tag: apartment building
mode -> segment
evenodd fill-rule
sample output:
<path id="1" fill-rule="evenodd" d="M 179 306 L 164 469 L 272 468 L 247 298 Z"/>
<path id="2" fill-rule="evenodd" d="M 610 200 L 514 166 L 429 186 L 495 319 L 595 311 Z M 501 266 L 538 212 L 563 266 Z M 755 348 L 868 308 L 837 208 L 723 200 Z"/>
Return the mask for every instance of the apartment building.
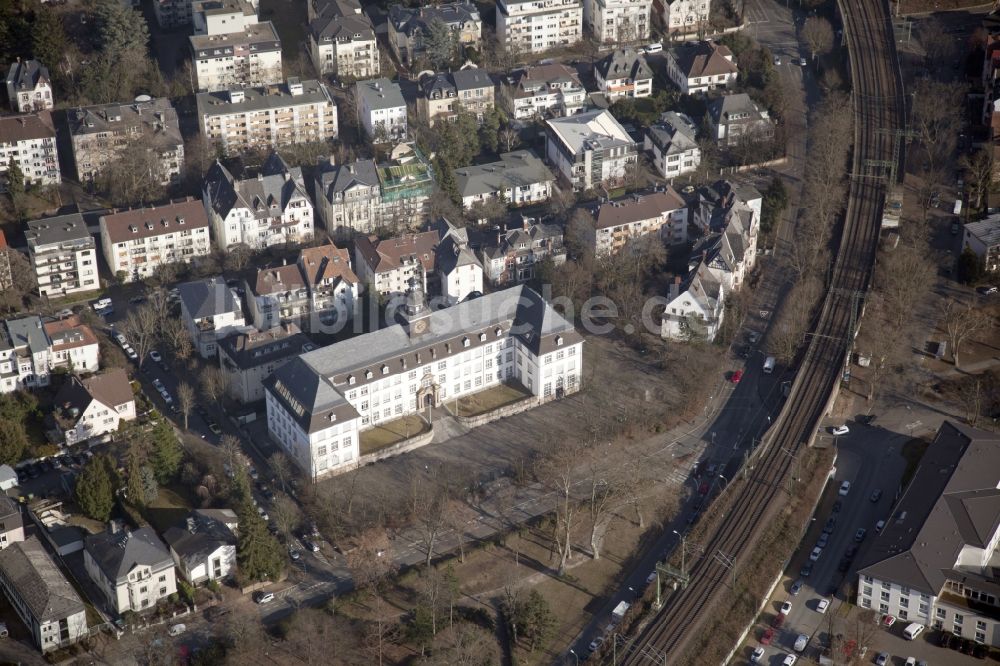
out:
<path id="1" fill-rule="evenodd" d="M 239 298 L 220 276 L 183 283 L 177 286 L 181 310 L 181 319 L 192 340 L 194 348 L 202 358 L 211 359 L 216 358 L 218 341 L 237 332 L 245 327 L 245 323 L 242 305 Z"/>
<path id="2" fill-rule="evenodd" d="M 606 44 L 634 44 L 648 39 L 650 35 L 650 23 L 653 0 L 584 0 L 584 21 L 589 25 L 594 36 L 600 42 Z"/>
<path id="3" fill-rule="evenodd" d="M 31 389 L 50 385 L 51 373 L 60 367 L 76 373 L 96 372 L 99 368 L 99 343 L 92 330 L 75 316 L 44 323 L 38 316 L 29 316 L 16 319 L 7 319 L 0 328 L 0 393 L 7 393 L 22 389 Z"/>
<path id="4" fill-rule="evenodd" d="M 547 120 L 546 145 L 546 158 L 576 191 L 588 189 L 602 185 L 616 185 L 624 182 L 628 168 L 637 162 L 637 148 L 635 143 L 610 112 L 606 110 L 597 110 L 563 118 Z"/>
<path id="5" fill-rule="evenodd" d="M 431 25 L 440 22 L 451 31 L 460 47 L 480 47 L 482 39 L 482 19 L 477 7 L 472 2 L 452 2 L 432 6 L 428 5 L 408 7 L 398 4 L 390 5 L 388 12 L 388 38 L 389 44 L 399 61 L 408 67 L 426 53 L 425 36 L 429 33 Z"/>
<path id="6" fill-rule="evenodd" d="M 583 0 L 499 0 L 496 5 L 496 32 L 498 40 L 510 44 L 519 51 L 525 53 L 536 53 L 549 49 L 573 45 L 582 39 L 583 29 Z"/>
<path id="7" fill-rule="evenodd" d="M 587 92 L 574 69 L 558 63 L 524 68 L 516 72 L 501 83 L 501 94 L 506 110 L 516 120 L 528 120 L 538 117 L 552 117 L 570 116 L 586 110 L 587 100 Z"/>
<path id="8" fill-rule="evenodd" d="M 644 138 L 643 148 L 649 155 L 654 166 L 662 177 L 669 179 L 697 170 L 701 159 L 701 152 L 697 142 L 697 126 L 688 115 L 677 112 L 665 112 L 661 117 L 659 122 L 647 128 Z"/>
<path id="9" fill-rule="evenodd" d="M 218 160 L 207 172 L 203 189 L 203 200 L 217 247 L 225 251 L 237 244 L 258 250 L 284 243 L 301 243 L 312 239 L 314 230 L 313 205 L 307 194 L 300 167 L 290 167 L 277 153 L 273 151 L 255 175 L 237 180 Z"/>
<path id="10" fill-rule="evenodd" d="M 211 253 L 209 223 L 202 201 L 190 197 L 177 202 L 110 213 L 99 218 L 102 251 L 110 269 L 121 281 L 131 281 L 151 276 L 159 265 L 174 263 L 188 263 Z"/>
<path id="11" fill-rule="evenodd" d="M 222 34 L 193 35 L 189 38 L 197 90 L 210 92 L 230 89 L 236 87 L 253 87 L 280 83 L 283 79 L 280 38 L 273 24 L 269 21 L 249 25 L 240 31 Z"/>
<path id="12" fill-rule="evenodd" d="M 200 93 L 195 97 L 201 134 L 208 140 L 217 144 L 228 154 L 234 154 L 265 146 L 275 148 L 286 145 L 334 140 L 338 135 L 337 107 L 325 85 L 315 80 L 300 81 L 290 77 L 285 85 L 281 85 L 216 92 Z"/>
<path id="13" fill-rule="evenodd" d="M 551 197 L 555 177 L 536 154 L 528 149 L 501 154 L 499 161 L 485 164 L 460 168 L 454 171 L 457 190 L 462 200 L 463 208 L 469 208 L 477 203 L 494 200 L 514 205 L 524 205 L 546 201 Z"/>
<path id="14" fill-rule="evenodd" d="M 639 98 L 651 96 L 653 91 L 653 72 L 642 55 L 632 47 L 613 51 L 594 65 L 594 75 L 599 88 L 609 102 L 625 98 Z"/>
<path id="15" fill-rule="evenodd" d="M 235 512 L 230 509 L 197 509 L 187 516 L 182 525 L 169 528 L 163 534 L 178 572 L 191 586 L 229 578 L 235 573 L 237 564 L 237 544 L 238 520 Z"/>
<path id="16" fill-rule="evenodd" d="M 915 623 L 991 647 L 1000 646 L 1000 576 L 994 563 L 1000 539 L 1000 510 L 996 509 L 1000 491 L 1000 439 L 996 434 L 945 420 L 923 455 L 909 484 L 884 517 L 885 526 L 862 553 L 857 572 L 857 606 L 896 617 L 902 624 Z"/>
<path id="17" fill-rule="evenodd" d="M 178 28 L 192 23 L 192 0 L 153 0 L 153 5 L 154 15 L 159 27 L 166 29 Z"/>
<path id="18" fill-rule="evenodd" d="M 132 531 L 119 526 L 116 521 L 112 521 L 107 531 L 87 536 L 84 541 L 84 565 L 89 576 L 105 596 L 110 606 L 119 614 L 129 611 L 139 613 L 154 608 L 158 602 L 165 599 L 177 591 L 174 562 L 167 548 L 152 528 L 148 526 Z"/>
<path id="19" fill-rule="evenodd" d="M 193 31 L 195 35 L 221 35 L 244 32 L 259 22 L 256 7 L 247 0 L 195 0 L 191 4 Z"/>
<path id="20" fill-rule="evenodd" d="M 49 185 L 58 185 L 61 181 L 55 131 L 49 111 L 41 111 L 34 114 L 0 117 L 0 177 L 6 176 L 9 167 L 12 162 L 18 166 L 26 184 Z"/>
<path id="21" fill-rule="evenodd" d="M 44 654 L 72 645 L 89 636 L 86 614 L 86 607 L 74 588 L 62 573 L 37 537 L 32 536 L 26 540 L 15 543 L 0 551 L 0 587 L 12 607 L 29 631 L 37 648 Z"/>
<path id="22" fill-rule="evenodd" d="M 606 202 L 597 206 L 594 233 L 590 240 L 596 256 L 606 256 L 620 252 L 638 239 L 654 236 L 664 243 L 673 245 L 687 243 L 688 210 L 684 201 L 674 189 L 668 186 L 662 190 L 644 194 L 634 194 L 622 199 Z"/>
<path id="23" fill-rule="evenodd" d="M 694 94 L 731 87 L 738 79 L 738 69 L 731 51 L 727 46 L 710 41 L 701 41 L 690 43 L 684 43 L 667 50 L 667 75 L 683 94 Z"/>
<path id="24" fill-rule="evenodd" d="M 443 217 L 430 227 L 438 232 L 439 240 L 436 249 L 435 271 L 438 281 L 441 305 L 449 307 L 461 302 L 473 295 L 484 293 L 484 271 L 481 263 L 470 247 L 468 230 L 463 227 L 457 227 Z"/>
<path id="25" fill-rule="evenodd" d="M 309 22 L 307 48 L 315 68 L 322 74 L 361 79 L 377 76 L 380 72 L 379 51 L 373 26 L 368 16 L 363 13 L 360 4 L 343 0 L 335 3 L 329 3 L 320 15 Z"/>
<path id="26" fill-rule="evenodd" d="M 385 78 L 357 82 L 355 87 L 358 116 L 367 136 L 379 143 L 390 141 L 406 141 L 408 132 L 407 123 L 407 108 L 398 83 Z"/>
<path id="27" fill-rule="evenodd" d="M 184 159 L 184 146 L 176 110 L 166 97 L 125 104 L 109 104 L 67 110 L 66 115 L 71 139 L 76 177 L 82 182 L 93 181 L 104 167 L 115 160 L 118 154 L 128 146 L 138 143 L 157 153 L 159 157 L 161 183 L 165 185 L 179 181 Z"/>
<path id="28" fill-rule="evenodd" d="M 993 214 L 982 220 L 964 224 L 963 237 L 963 250 L 967 249 L 975 253 L 983 269 L 988 272 L 993 273 L 1000 271 L 1000 214 Z"/>
<path id="29" fill-rule="evenodd" d="M 418 280 L 407 294 L 398 324 L 312 351 L 286 363 L 267 380 L 265 390 L 269 437 L 314 481 L 354 468 L 361 459 L 360 444 L 361 433 L 380 424 L 507 382 L 519 382 L 541 403 L 579 390 L 583 369 L 582 338 L 562 316 L 533 291 L 522 286 L 486 295 L 434 312 L 425 304 Z"/>
<path id="30" fill-rule="evenodd" d="M 57 298 L 80 292 L 92 291 L 100 287 L 98 272 L 95 241 L 80 213 L 58 216 L 28 222 L 25 234 L 29 257 L 36 277 L 37 289 L 40 296 L 48 298 Z"/>
<path id="31" fill-rule="evenodd" d="M 70 377 L 57 394 L 53 404 L 53 410 L 46 419 L 46 426 L 63 445 L 70 446 L 97 438 L 109 433 L 117 432 L 122 423 L 136 419 L 135 399 L 126 371 L 120 368 L 112 368 L 103 373 L 90 376 L 84 379 L 74 376 Z"/>
<path id="32" fill-rule="evenodd" d="M 245 404 L 264 400 L 263 381 L 278 368 L 300 354 L 311 350 L 316 347 L 295 323 L 285 323 L 265 330 L 253 329 L 228 336 L 218 342 L 219 362 L 225 378 L 226 393 L 230 398 Z"/>
<path id="33" fill-rule="evenodd" d="M 440 238 L 436 230 L 405 234 L 397 237 L 381 240 L 376 237 L 359 236 L 355 239 L 354 264 L 359 280 L 375 293 L 387 300 L 404 295 L 411 279 L 417 279 L 422 291 L 426 294 L 428 286 L 427 276 L 433 274 L 435 263 L 435 249 Z"/>
<path id="34" fill-rule="evenodd" d="M 60 368 L 77 373 L 91 373 L 99 370 L 99 342 L 92 329 L 81 322 L 77 315 L 67 317 L 44 323 L 43 328 L 49 343 L 48 366 L 53 370 Z"/>
<path id="35" fill-rule="evenodd" d="M 653 9 L 654 17 L 668 34 L 672 37 L 706 31 L 709 25 L 711 6 L 710 0 L 654 0 Z"/>
<path id="36" fill-rule="evenodd" d="M 487 71 L 476 68 L 471 68 L 448 73 L 426 74 L 420 79 L 419 85 L 420 95 L 417 100 L 418 113 L 427 121 L 430 127 L 443 120 L 450 121 L 455 119 L 460 110 L 472 113 L 481 124 L 485 114 L 495 106 L 495 84 Z"/>
<path id="37" fill-rule="evenodd" d="M 708 104 L 708 117 L 713 133 L 713 138 L 722 145 L 734 146 L 745 140 L 758 140 L 773 137 L 774 125 L 767 110 L 763 109 L 745 92 L 717 97 Z"/>
<path id="38" fill-rule="evenodd" d="M 51 80 L 48 69 L 35 59 L 19 60 L 11 65 L 6 78 L 6 87 L 8 100 L 12 109 L 16 113 L 27 113 L 50 110 L 54 107 L 54 99 L 52 89 Z"/>
<path id="39" fill-rule="evenodd" d="M 486 278 L 496 287 L 506 287 L 533 279 L 537 274 L 538 267 L 543 261 L 550 260 L 555 265 L 560 265 L 566 262 L 566 253 L 563 230 L 559 225 L 538 223 L 534 218 L 522 217 L 520 224 L 507 228 L 483 233 L 480 243 L 480 254 Z"/>

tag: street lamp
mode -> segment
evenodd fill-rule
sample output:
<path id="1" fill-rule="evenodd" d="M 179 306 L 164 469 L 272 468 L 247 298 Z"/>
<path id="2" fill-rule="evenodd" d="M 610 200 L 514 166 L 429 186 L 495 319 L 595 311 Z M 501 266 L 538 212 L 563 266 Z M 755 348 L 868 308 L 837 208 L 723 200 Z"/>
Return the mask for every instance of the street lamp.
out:
<path id="1" fill-rule="evenodd" d="M 722 479 L 725 482 L 726 486 L 723 486 L 723 490 L 728 484 L 728 479 L 721 474 L 718 474 L 718 478 Z"/>
<path id="2" fill-rule="evenodd" d="M 676 530 L 671 531 L 680 538 L 681 542 L 682 551 L 681 570 L 681 575 L 686 575 L 685 565 L 686 545 L 686 539 L 685 535 Z"/>
<path id="3" fill-rule="evenodd" d="M 575 659 L 575 664 L 578 666 L 579 662 L 579 657 L 572 648 L 571 650 L 570 648 L 569 653 L 573 655 Z"/>

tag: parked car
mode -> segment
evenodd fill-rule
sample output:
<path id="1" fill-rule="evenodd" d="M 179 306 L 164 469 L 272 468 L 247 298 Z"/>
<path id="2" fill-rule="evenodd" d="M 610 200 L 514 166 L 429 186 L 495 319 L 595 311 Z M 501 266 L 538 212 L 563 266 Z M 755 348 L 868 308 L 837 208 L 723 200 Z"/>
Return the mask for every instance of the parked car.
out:
<path id="1" fill-rule="evenodd" d="M 800 575 L 803 577 L 808 577 L 811 575 L 813 567 L 813 561 L 808 561 L 803 564 L 800 570 Z"/>
<path id="2" fill-rule="evenodd" d="M 217 436 L 221 436 L 222 430 L 218 424 L 213 421 L 213 422 L 208 423 L 208 428 L 213 434 Z"/>
<path id="3" fill-rule="evenodd" d="M 296 561 L 300 560 L 301 556 L 298 550 L 294 549 L 295 548 L 290 548 L 288 552 L 291 560 Z"/>
<path id="4" fill-rule="evenodd" d="M 849 434 L 850 430 L 848 425 L 843 424 L 838 426 L 832 427 L 830 430 L 831 434 L 838 436 L 843 436 Z"/>
<path id="5" fill-rule="evenodd" d="M 878 520 L 874 528 L 877 534 L 881 532 L 885 525 L 885 520 Z"/>
<path id="6" fill-rule="evenodd" d="M 603 636 L 598 636 L 592 640 L 588 647 L 588 652 L 592 653 L 598 650 L 603 644 L 605 640 Z"/>
<path id="7" fill-rule="evenodd" d="M 750 658 L 750 663 L 760 663 L 760 661 L 763 657 L 766 651 L 765 651 L 764 647 L 758 646 L 752 651 Z"/>
<path id="8" fill-rule="evenodd" d="M 783 602 L 780 608 L 780 613 L 783 615 L 787 615 L 790 613 L 793 606 L 791 601 L 787 600 Z"/>
<path id="9" fill-rule="evenodd" d="M 824 533 L 830 534 L 834 531 L 836 523 L 836 517 L 830 517 L 826 522 L 824 529 Z"/>
<path id="10" fill-rule="evenodd" d="M 260 604 L 265 604 L 272 601 L 276 598 L 273 593 L 260 590 L 253 594 L 253 599 L 255 603 Z"/>
<path id="11" fill-rule="evenodd" d="M 731 382 L 734 384 L 738 384 L 742 378 L 743 374 L 743 371 L 738 369 L 732 373 L 731 378 Z"/>
<path id="12" fill-rule="evenodd" d="M 866 528 L 859 528 L 856 532 L 854 537 L 855 541 L 859 543 L 863 541 L 866 535 Z"/>
<path id="13" fill-rule="evenodd" d="M 163 362 L 163 358 L 161 354 L 156 350 L 150 350 L 149 355 L 150 359 L 159 364 Z"/>
<path id="14" fill-rule="evenodd" d="M 177 624 L 173 625 L 169 628 L 168 633 L 169 636 L 174 637 L 178 636 L 182 634 L 186 631 L 186 625 L 182 623 Z"/>
<path id="15" fill-rule="evenodd" d="M 885 652 L 881 652 L 876 656 L 875 661 L 876 666 L 886 666 L 889 660 L 889 654 Z"/>
<path id="16" fill-rule="evenodd" d="M 838 492 L 840 496 L 847 496 L 849 493 L 852 484 L 848 481 L 843 481 L 840 487 Z"/>
<path id="17" fill-rule="evenodd" d="M 792 596 L 798 595 L 801 590 L 803 586 L 803 581 L 797 579 L 791 586 L 789 591 Z"/>
<path id="18" fill-rule="evenodd" d="M 895 624 L 896 620 L 895 616 L 889 614 L 885 614 L 882 619 L 882 625 L 887 628 L 891 627 Z"/>
<path id="19" fill-rule="evenodd" d="M 870 497 L 870 502 L 877 503 L 880 499 L 882 495 L 882 489 L 875 489 L 872 493 Z"/>
<path id="20" fill-rule="evenodd" d="M 823 548 L 816 546 L 812 551 L 810 555 L 810 561 L 815 562 L 822 556 Z"/>
<path id="21" fill-rule="evenodd" d="M 314 553 L 320 552 L 319 545 L 315 542 L 307 539 L 303 541 L 303 545 L 309 550 Z"/>
<path id="22" fill-rule="evenodd" d="M 766 646 L 770 645 L 773 639 L 775 632 L 774 628 L 766 628 L 763 633 L 760 639 L 760 644 Z"/>
<path id="23" fill-rule="evenodd" d="M 799 634 L 794 643 L 793 648 L 796 652 L 803 652 L 806 648 L 808 644 L 809 640 L 809 636 L 804 634 Z"/>
<path id="24" fill-rule="evenodd" d="M 786 654 L 784 659 L 782 662 L 782 666 L 794 666 L 797 660 L 797 656 L 792 654 Z"/>
<path id="25" fill-rule="evenodd" d="M 780 66 L 782 63 L 780 56 L 776 55 L 775 54 L 773 61 L 775 66 Z"/>
<path id="26" fill-rule="evenodd" d="M 825 532 L 819 536 L 817 543 L 817 547 L 822 549 L 828 545 L 829 539 L 829 534 Z"/>
<path id="27" fill-rule="evenodd" d="M 828 609 L 830 605 L 830 600 L 823 598 L 819 600 L 816 609 L 816 611 L 821 614 L 825 614 Z"/>
<path id="28" fill-rule="evenodd" d="M 840 500 L 836 500 L 832 508 L 832 512 L 834 513 L 838 513 L 841 511 L 842 507 L 842 501 Z"/>

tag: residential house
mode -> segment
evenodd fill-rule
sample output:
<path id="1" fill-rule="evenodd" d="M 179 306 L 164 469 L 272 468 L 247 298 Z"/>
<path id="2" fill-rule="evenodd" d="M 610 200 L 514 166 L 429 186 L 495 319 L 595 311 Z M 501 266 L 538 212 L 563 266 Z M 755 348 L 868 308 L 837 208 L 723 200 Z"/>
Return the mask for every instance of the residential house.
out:
<path id="1" fill-rule="evenodd" d="M 569 116 L 586 111 L 587 93 L 575 70 L 563 64 L 555 63 L 530 67 L 518 71 L 503 81 L 501 88 L 501 94 L 507 111 L 515 120 L 528 120 L 538 117 L 554 116 L 552 117 Z"/>
<path id="2" fill-rule="evenodd" d="M 408 135 L 407 122 L 407 108 L 398 83 L 385 78 L 357 82 L 355 89 L 358 117 L 368 137 L 379 143 L 390 141 L 405 141 Z"/>
<path id="3" fill-rule="evenodd" d="M 86 536 L 84 548 L 84 565 L 89 576 L 106 598 L 109 605 L 120 615 L 126 611 L 141 612 L 151 609 L 158 603 L 177 591 L 174 562 L 167 548 L 151 527 L 147 526 L 133 531 L 120 526 L 113 520 L 107 531 Z"/>
<path id="4" fill-rule="evenodd" d="M 506 204 L 524 205 L 546 201 L 551 197 L 553 184 L 555 178 L 551 172 L 534 152 L 529 150 L 521 150 L 508 153 L 501 153 L 499 161 L 485 164 L 461 168 L 454 171 L 457 190 L 462 200 L 463 208 L 469 208 L 477 203 L 493 200 L 501 201 Z"/>
<path id="5" fill-rule="evenodd" d="M 320 163 L 316 170 L 315 192 L 317 204 L 317 213 L 327 231 L 338 237 L 344 237 L 353 232 L 372 233 L 382 225 L 381 205 L 382 201 L 381 184 L 375 160 L 361 159 L 348 164 L 337 165 L 332 154 L 329 159 Z"/>
<path id="6" fill-rule="evenodd" d="M 466 299 L 471 295 L 483 293 L 483 281 L 484 271 L 482 265 L 470 247 L 468 231 L 463 227 L 456 227 L 443 217 L 432 226 L 438 233 L 439 240 L 435 252 L 435 270 L 439 284 L 441 300 L 445 306 L 452 306 Z"/>
<path id="7" fill-rule="evenodd" d="M 70 446 L 117 432 L 122 422 L 134 420 L 136 415 L 134 394 L 126 372 L 120 368 L 115 368 L 83 379 L 71 375 L 54 398 L 53 410 L 49 415 L 46 424 L 60 445 Z"/>
<path id="8" fill-rule="evenodd" d="M 325 85 L 315 80 L 301 81 L 293 77 L 287 80 L 286 85 L 202 93 L 196 95 L 197 114 L 201 133 L 208 141 L 218 144 L 226 154 L 236 154 L 264 146 L 276 147 L 306 143 L 330 141 L 338 137 L 337 107 Z"/>
<path id="9" fill-rule="evenodd" d="M 189 584 L 197 585 L 211 581 L 218 581 L 231 577 L 236 569 L 236 552 L 238 525 L 236 513 L 230 509 L 197 509 L 188 516 L 182 526 L 171 527 L 164 532 L 164 537 L 177 570 Z"/>
<path id="10" fill-rule="evenodd" d="M 191 4 L 193 31 L 195 35 L 221 35 L 245 32 L 258 23 L 257 8 L 250 2 L 246 0 L 194 0 Z"/>
<path id="11" fill-rule="evenodd" d="M 0 185 L 4 182 L 8 170 L 12 162 L 20 169 L 25 184 L 50 185 L 57 185 L 62 182 L 59 168 L 56 135 L 49 110 L 33 114 L 0 117 Z"/>
<path id="12" fill-rule="evenodd" d="M 48 69 L 35 59 L 24 60 L 18 59 L 15 63 L 11 64 L 6 79 L 7 96 L 11 107 L 15 113 L 27 113 L 53 109 L 54 103 L 51 81 Z"/>
<path id="13" fill-rule="evenodd" d="M 713 99 L 708 106 L 708 115 L 714 138 L 722 145 L 734 146 L 745 140 L 761 140 L 773 137 L 774 125 L 767 111 L 761 108 L 745 93 L 729 94 Z"/>
<path id="14" fill-rule="evenodd" d="M 653 0 L 584 0 L 584 20 L 590 27 L 595 39 L 602 44 L 634 44 L 648 39 L 650 35 L 650 17 Z"/>
<path id="15" fill-rule="evenodd" d="M 300 167 L 291 167 L 274 151 L 255 175 L 237 180 L 218 160 L 207 172 L 203 188 L 203 200 L 217 246 L 225 251 L 236 245 L 244 245 L 255 250 L 288 243 L 301 243 L 312 239 L 314 231 L 313 205 L 306 191 Z"/>
<path id="16" fill-rule="evenodd" d="M 165 185 L 179 181 L 184 161 L 184 146 L 176 110 L 168 98 L 156 98 L 146 101 L 138 101 L 126 104 L 112 104 L 70 109 L 66 113 L 72 147 L 76 178 L 82 182 L 94 181 L 100 171 L 117 159 L 119 154 L 130 145 L 140 144 L 159 155 L 160 182 Z"/>
<path id="17" fill-rule="evenodd" d="M 396 324 L 312 351 L 284 364 L 265 382 L 268 435 L 309 478 L 316 480 L 349 470 L 364 461 L 360 449 L 360 433 L 381 424 L 494 387 L 503 382 L 516 382 L 525 388 L 537 404 L 578 391 L 583 373 L 582 339 L 572 325 L 532 290 L 522 286 L 468 300 L 443 310 L 433 311 L 424 301 L 419 280 L 414 280 L 404 299 L 405 305 Z"/>
<path id="18" fill-rule="evenodd" d="M 92 329 L 81 322 L 77 315 L 43 323 L 43 329 L 49 344 L 48 362 L 50 369 L 63 368 L 71 372 L 84 373 L 96 372 L 99 368 L 99 342 Z"/>
<path id="19" fill-rule="evenodd" d="M 280 37 L 271 21 L 249 24 L 239 31 L 222 34 L 191 35 L 189 39 L 197 91 L 220 91 L 238 87 L 254 87 L 281 83 L 283 79 Z"/>
<path id="20" fill-rule="evenodd" d="M 30 261 L 35 273 L 38 292 L 42 297 L 57 298 L 76 293 L 97 290 L 100 286 L 97 263 L 95 242 L 81 214 L 75 213 L 29 221 L 25 233 Z"/>
<path id="21" fill-rule="evenodd" d="M 613 186 L 624 182 L 629 168 L 637 162 L 637 146 L 626 131 L 608 110 L 596 110 L 568 117 L 548 120 L 546 135 L 546 158 L 575 190 L 585 190 L 603 185 Z"/>
<path id="22" fill-rule="evenodd" d="M 642 55 L 633 48 L 616 49 L 594 65 L 594 74 L 599 88 L 609 102 L 625 98 L 639 98 L 651 96 L 653 91 L 653 72 Z"/>
<path id="23" fill-rule="evenodd" d="M 373 26 L 369 18 L 362 11 L 361 5 L 354 0 L 341 0 L 326 4 L 323 13 L 309 22 L 307 48 L 315 68 L 322 75 L 331 74 L 335 76 L 361 79 L 378 76 L 380 72 L 379 51 Z"/>
<path id="24" fill-rule="evenodd" d="M 427 293 L 427 276 L 434 272 L 435 258 L 435 249 L 439 241 L 438 231 L 430 230 L 381 240 L 376 237 L 359 236 L 355 240 L 354 256 L 355 260 L 354 266 L 359 280 L 375 293 L 387 300 L 404 296 L 411 278 L 418 280 L 422 293 Z"/>
<path id="25" fill-rule="evenodd" d="M 426 74 L 419 80 L 420 95 L 417 100 L 418 111 L 431 127 L 441 120 L 454 120 L 460 110 L 472 113 L 480 124 L 488 111 L 494 108 L 495 85 L 488 71 L 475 68 L 470 68 L 446 73 Z"/>
<path id="26" fill-rule="evenodd" d="M 1000 271 L 1000 214 L 993 213 L 985 219 L 965 224 L 963 234 L 963 250 L 971 250 L 978 258 L 983 270 L 992 273 Z"/>
<path id="27" fill-rule="evenodd" d="M 660 121 L 646 129 L 643 146 L 660 175 L 669 180 L 681 175 L 695 171 L 700 164 L 701 152 L 697 142 L 697 127 L 692 119 L 685 114 L 670 111 L 662 114 Z"/>
<path id="28" fill-rule="evenodd" d="M 138 208 L 105 214 L 99 218 L 102 251 L 110 269 L 121 281 L 131 281 L 152 276 L 158 266 L 173 263 L 188 263 L 211 253 L 209 225 L 204 206 L 200 200 L 191 197 L 163 205 Z"/>
<path id="29" fill-rule="evenodd" d="M 192 23 L 192 0 L 153 0 L 153 5 L 154 15 L 160 28 L 169 29 L 178 28 Z"/>
<path id="30" fill-rule="evenodd" d="M 495 287 L 505 287 L 533 279 L 537 274 L 538 265 L 545 260 L 550 260 L 556 265 L 560 265 L 566 261 L 566 252 L 563 240 L 563 229 L 556 225 L 539 223 L 532 218 L 522 217 L 521 224 L 504 230 L 500 229 L 493 232 L 485 232 L 481 240 L 480 253 L 486 277 Z"/>
<path id="31" fill-rule="evenodd" d="M 482 37 L 482 20 L 476 5 L 470 2 L 451 2 L 432 6 L 428 5 L 409 7 L 398 4 L 390 5 L 388 12 L 388 37 L 389 45 L 400 62 L 409 67 L 426 54 L 425 37 L 429 32 L 431 25 L 440 22 L 451 31 L 460 47 L 472 47 L 479 48 Z"/>
<path id="32" fill-rule="evenodd" d="M 536 53 L 550 49 L 574 45 L 583 38 L 583 0 L 499 0 L 496 4 L 496 35 L 499 42 L 510 44 L 512 48 L 521 53 Z"/>
<path id="33" fill-rule="evenodd" d="M 181 309 L 181 317 L 198 353 L 204 358 L 213 359 L 217 356 L 217 345 L 219 340 L 240 330 L 246 325 L 240 300 L 220 276 L 183 283 L 177 286 Z"/>
<path id="34" fill-rule="evenodd" d="M 44 654 L 69 646 L 89 636 L 85 606 L 81 598 L 37 538 L 33 536 L 26 540 L 15 543 L 0 551 L 0 586 L 12 607 L 28 629 L 36 646 Z"/>
<path id="35" fill-rule="evenodd" d="M 1000 533 L 1000 438 L 997 434 L 945 420 L 920 459 L 911 479 L 883 517 L 884 525 L 859 556 L 856 586 L 856 606 L 896 619 L 904 625 L 913 623 L 984 646 L 1000 647 L 1000 616 L 996 613 L 1000 574 L 994 565 Z"/>
<path id="36" fill-rule="evenodd" d="M 23 318 L 6 320 L 0 328 L 0 393 L 8 393 L 21 389 L 30 389 L 49 385 L 51 373 L 59 367 L 78 372 L 95 372 L 99 367 L 99 345 L 96 337 L 89 327 L 81 324 L 76 316 L 46 323 L 36 316 L 28 316 Z"/>
<path id="37" fill-rule="evenodd" d="M 653 9 L 653 15 L 669 36 L 673 37 L 686 34 L 701 33 L 708 29 L 711 7 L 711 0 L 654 0 Z"/>
<path id="38" fill-rule="evenodd" d="M 623 199 L 603 203 L 598 206 L 595 217 L 595 230 L 590 242 L 597 256 L 604 256 L 617 253 L 637 239 L 654 235 L 663 242 L 673 245 L 687 243 L 688 210 L 685 202 L 674 189 L 668 186 L 664 189 L 645 194 L 634 194 Z"/>
<path id="39" fill-rule="evenodd" d="M 0 550 L 4 550 L 15 543 L 23 542 L 25 538 L 22 516 L 19 503 L 5 494 L 0 494 Z M 14 483 L 3 490 L 17 485 L 17 476 L 14 472 Z M 12 472 L 12 468 L 6 466 Z"/>
<path id="40" fill-rule="evenodd" d="M 732 86 L 738 78 L 738 69 L 731 51 L 727 46 L 710 41 L 701 41 L 690 43 L 684 43 L 667 50 L 667 75 L 684 94 L 703 93 L 710 90 L 726 89 Z"/>
<path id="41" fill-rule="evenodd" d="M 264 330 L 254 329 L 234 334 L 219 341 L 218 345 L 220 364 L 226 380 L 226 393 L 230 398 L 243 403 L 253 403 L 264 399 L 263 381 L 279 367 L 294 357 L 316 347 L 295 323 L 286 323 Z"/>

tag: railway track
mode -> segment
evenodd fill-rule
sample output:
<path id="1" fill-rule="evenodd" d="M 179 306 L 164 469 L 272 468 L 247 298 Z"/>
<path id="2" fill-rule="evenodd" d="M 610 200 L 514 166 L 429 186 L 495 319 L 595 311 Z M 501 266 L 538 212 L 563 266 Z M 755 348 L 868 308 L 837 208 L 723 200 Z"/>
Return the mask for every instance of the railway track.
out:
<path id="1" fill-rule="evenodd" d="M 887 162 L 893 159 L 894 130 L 904 128 L 903 92 L 887 0 L 838 0 L 849 48 L 855 121 L 853 159 L 848 201 L 828 291 L 807 350 L 783 410 L 768 434 L 747 482 L 733 486 L 732 508 L 704 543 L 704 554 L 689 568 L 690 584 L 669 597 L 658 615 L 625 649 L 621 664 L 668 664 L 680 658 L 687 639 L 698 630 L 708 611 L 730 584 L 731 570 L 751 548 L 762 523 L 780 497 L 796 454 L 810 441 L 845 366 L 853 324 L 860 318 L 861 296 L 867 291 L 873 270 L 885 193 L 885 179 L 866 174 L 871 161 Z"/>

